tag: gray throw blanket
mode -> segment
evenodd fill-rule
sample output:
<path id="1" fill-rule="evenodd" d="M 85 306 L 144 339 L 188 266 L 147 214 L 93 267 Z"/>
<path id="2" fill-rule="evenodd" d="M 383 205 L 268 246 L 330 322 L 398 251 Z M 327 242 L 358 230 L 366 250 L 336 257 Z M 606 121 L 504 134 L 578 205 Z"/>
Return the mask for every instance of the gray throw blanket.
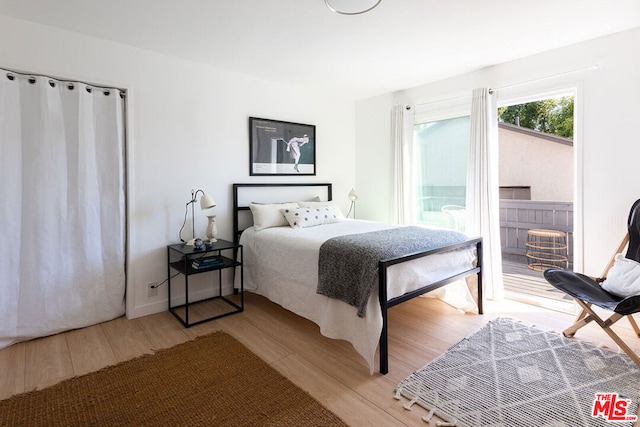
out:
<path id="1" fill-rule="evenodd" d="M 318 279 L 317 293 L 340 300 L 358 308 L 358 317 L 364 317 L 366 306 L 372 291 L 377 284 L 378 278 L 378 261 L 393 258 L 417 252 L 425 251 L 465 241 L 469 237 L 456 231 L 430 229 L 414 226 L 407 226 L 384 230 L 336 237 L 328 240 L 321 245 L 319 254 Z"/>

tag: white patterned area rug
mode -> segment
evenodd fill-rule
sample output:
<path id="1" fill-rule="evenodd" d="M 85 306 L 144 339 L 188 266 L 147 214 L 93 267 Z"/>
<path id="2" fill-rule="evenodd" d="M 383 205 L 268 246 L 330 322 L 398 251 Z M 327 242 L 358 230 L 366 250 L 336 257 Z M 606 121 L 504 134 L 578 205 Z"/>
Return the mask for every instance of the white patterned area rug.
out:
<path id="1" fill-rule="evenodd" d="M 445 421 L 437 425 L 480 427 L 526 427 L 633 426 L 640 394 L 640 369 L 624 354 L 600 348 L 550 332 L 546 332 L 506 319 L 499 318 L 491 321 L 476 333 L 464 339 L 440 356 L 402 381 L 397 387 L 395 399 L 404 397 L 410 401 L 404 405 L 407 410 L 415 403 L 431 412 L 422 419 L 428 421 L 434 414 Z"/>

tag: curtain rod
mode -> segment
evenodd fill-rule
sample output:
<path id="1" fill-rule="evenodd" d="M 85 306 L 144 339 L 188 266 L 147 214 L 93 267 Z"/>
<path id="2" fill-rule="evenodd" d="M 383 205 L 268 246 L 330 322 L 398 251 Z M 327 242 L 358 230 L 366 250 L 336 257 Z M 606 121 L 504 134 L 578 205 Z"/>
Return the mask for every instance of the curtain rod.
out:
<path id="1" fill-rule="evenodd" d="M 493 95 L 496 91 L 501 90 L 508 89 L 538 82 L 553 78 L 559 77 L 593 69 L 597 69 L 599 65 L 590 65 L 592 66 L 585 67 L 578 69 L 568 71 L 523 82 L 496 88 L 489 88 L 489 93 Z M 435 100 L 417 104 L 414 104 L 414 107 L 433 104 L 436 103 L 454 101 L 466 99 L 469 99 L 470 95 L 467 95 Z"/>
<path id="2" fill-rule="evenodd" d="M 435 100 L 417 104 L 412 105 L 415 107 L 432 104 L 444 102 L 455 101 L 459 100 L 468 99 L 470 98 L 470 94 L 465 96 L 461 96 L 453 97 L 442 99 Z"/>
<path id="3" fill-rule="evenodd" d="M 109 89 L 116 90 L 120 92 L 121 97 L 126 96 L 127 89 L 125 89 L 113 86 L 107 86 L 91 83 L 85 81 L 79 80 L 71 80 L 66 78 L 62 78 L 38 73 L 31 73 L 22 71 L 18 71 L 10 68 L 0 67 L 0 71 L 5 71 L 5 72 L 27 77 L 33 76 L 34 77 L 38 77 L 55 80 L 65 83 L 78 83 L 83 84 L 90 87 L 100 89 Z"/>

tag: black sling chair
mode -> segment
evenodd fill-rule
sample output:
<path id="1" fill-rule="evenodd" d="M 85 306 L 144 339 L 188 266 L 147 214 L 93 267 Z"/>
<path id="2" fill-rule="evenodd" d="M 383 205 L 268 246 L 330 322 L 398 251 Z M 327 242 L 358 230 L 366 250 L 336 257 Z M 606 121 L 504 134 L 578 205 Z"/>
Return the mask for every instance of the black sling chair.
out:
<path id="1" fill-rule="evenodd" d="M 554 287 L 573 297 L 582 309 L 574 324 L 562 332 L 565 337 L 573 337 L 577 330 L 594 320 L 636 364 L 640 367 L 640 359 L 610 327 L 620 319 L 626 316 L 638 337 L 640 337 L 640 331 L 632 314 L 640 311 L 640 295 L 635 295 L 624 298 L 613 295 L 602 289 L 600 285 L 615 262 L 612 258 L 604 271 L 601 278 L 592 278 L 582 274 L 558 269 L 549 269 L 544 272 L 545 279 Z M 615 253 L 621 253 L 627 246 L 626 258 L 640 262 L 640 199 L 633 204 L 630 212 L 627 226 L 628 232 Z M 592 310 L 592 305 L 614 312 L 605 321 Z"/>

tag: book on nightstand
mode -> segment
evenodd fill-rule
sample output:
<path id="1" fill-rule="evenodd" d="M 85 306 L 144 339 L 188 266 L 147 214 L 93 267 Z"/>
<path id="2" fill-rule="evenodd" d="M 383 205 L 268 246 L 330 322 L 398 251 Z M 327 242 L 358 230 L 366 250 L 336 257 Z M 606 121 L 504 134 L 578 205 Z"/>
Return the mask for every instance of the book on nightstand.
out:
<path id="1" fill-rule="evenodd" d="M 213 257 L 209 257 L 199 258 L 192 261 L 192 268 L 197 269 L 203 269 L 212 267 L 221 266 L 224 264 L 224 259 L 218 255 Z"/>

